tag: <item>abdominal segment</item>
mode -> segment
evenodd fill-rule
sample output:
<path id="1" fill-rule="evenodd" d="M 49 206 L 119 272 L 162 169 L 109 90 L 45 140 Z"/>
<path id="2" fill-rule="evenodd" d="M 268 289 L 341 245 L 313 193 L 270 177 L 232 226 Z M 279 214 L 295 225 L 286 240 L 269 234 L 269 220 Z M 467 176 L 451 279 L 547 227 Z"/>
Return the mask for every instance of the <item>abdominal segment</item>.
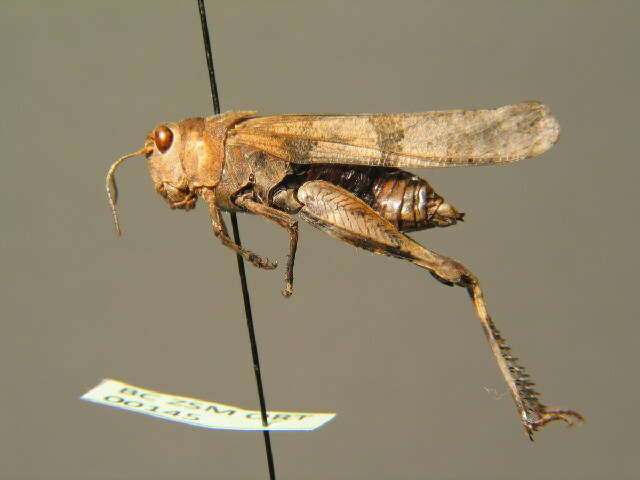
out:
<path id="1" fill-rule="evenodd" d="M 298 188 L 308 181 L 323 180 L 338 186 L 354 194 L 365 202 L 400 231 L 409 231 L 453 225 L 465 215 L 458 212 L 438 195 L 426 181 L 408 172 L 395 168 L 315 164 L 317 165 L 298 165 L 294 174 L 290 176 L 273 192 L 273 203 L 280 207 L 290 207 L 294 195 Z"/>

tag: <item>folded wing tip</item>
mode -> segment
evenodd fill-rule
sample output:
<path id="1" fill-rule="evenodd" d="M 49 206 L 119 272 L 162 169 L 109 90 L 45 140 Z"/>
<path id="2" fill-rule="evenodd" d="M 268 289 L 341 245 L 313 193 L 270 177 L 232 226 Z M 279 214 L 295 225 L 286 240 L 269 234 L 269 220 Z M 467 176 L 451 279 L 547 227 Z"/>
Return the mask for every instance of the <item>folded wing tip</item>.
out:
<path id="1" fill-rule="evenodd" d="M 560 127 L 558 121 L 549 107 L 538 101 L 531 100 L 511 105 L 505 106 L 507 116 L 512 116 L 513 122 L 511 126 L 520 131 L 525 137 L 530 146 L 523 151 L 524 155 L 519 158 L 528 158 L 540 155 L 548 150 L 558 141 L 560 133 Z"/>
<path id="2" fill-rule="evenodd" d="M 550 108 L 539 102 L 535 102 L 537 105 L 540 117 L 537 123 L 537 127 L 539 131 L 539 136 L 538 140 L 534 145 L 532 156 L 539 155 L 545 152 L 558 142 L 560 134 L 560 126 L 558 121 L 550 109 Z"/>

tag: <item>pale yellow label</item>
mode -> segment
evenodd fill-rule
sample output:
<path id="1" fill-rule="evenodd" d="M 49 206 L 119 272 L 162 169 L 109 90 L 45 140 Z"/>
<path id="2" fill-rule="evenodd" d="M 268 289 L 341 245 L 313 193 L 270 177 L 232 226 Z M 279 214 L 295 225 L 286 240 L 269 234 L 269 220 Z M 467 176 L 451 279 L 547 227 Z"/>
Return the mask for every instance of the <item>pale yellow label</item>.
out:
<path id="1" fill-rule="evenodd" d="M 163 393 L 131 385 L 112 379 L 104 379 L 101 383 L 82 396 L 82 400 L 152 416 L 197 427 L 213 429 L 289 431 L 312 431 L 323 425 L 335 417 L 335 413 L 285 412 L 269 411 L 267 415 L 268 427 L 263 427 L 260 411 L 248 410 L 220 403 Z"/>

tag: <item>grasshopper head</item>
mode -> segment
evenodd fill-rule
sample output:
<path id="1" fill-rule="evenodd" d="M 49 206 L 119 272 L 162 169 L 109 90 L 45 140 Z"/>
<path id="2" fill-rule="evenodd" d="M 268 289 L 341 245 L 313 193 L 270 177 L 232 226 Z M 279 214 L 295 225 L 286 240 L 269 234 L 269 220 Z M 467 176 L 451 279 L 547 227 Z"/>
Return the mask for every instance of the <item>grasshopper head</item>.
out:
<path id="1" fill-rule="evenodd" d="M 167 123 L 156 126 L 147 136 L 144 149 L 146 154 L 149 171 L 156 190 L 172 208 L 177 208 L 188 210 L 194 208 L 197 198 L 193 191 L 189 176 L 184 166 L 193 164 L 192 156 L 197 155 L 197 145 L 202 142 L 201 136 L 202 132 L 203 119 L 197 118 L 184 120 L 178 123 Z"/>
<path id="2" fill-rule="evenodd" d="M 197 193 L 203 188 L 213 188 L 219 183 L 224 161 L 224 144 L 227 130 L 238 122 L 255 114 L 253 111 L 231 111 L 226 113 L 206 118 L 198 117 L 185 119 L 176 123 L 171 122 L 158 125 L 147 135 L 144 148 L 138 151 L 120 158 L 112 165 L 107 174 L 106 187 L 117 233 L 121 234 L 115 206 L 117 194 L 114 178 L 115 169 L 127 158 L 142 154 L 146 156 L 150 175 L 155 185 L 155 189 L 167 202 L 173 208 L 188 210 L 194 208 L 197 198 Z"/>
<path id="3" fill-rule="evenodd" d="M 107 174 L 106 187 L 117 234 L 121 233 L 116 211 L 117 191 L 114 175 L 117 168 L 125 159 L 138 155 L 145 155 L 150 174 L 156 190 L 172 208 L 177 208 L 188 210 L 194 208 L 197 198 L 194 188 L 193 175 L 189 167 L 198 163 L 198 157 L 202 155 L 204 124 L 204 118 L 191 118 L 175 123 L 165 123 L 157 126 L 146 136 L 145 145 L 142 149 L 122 157 L 112 164 Z"/>

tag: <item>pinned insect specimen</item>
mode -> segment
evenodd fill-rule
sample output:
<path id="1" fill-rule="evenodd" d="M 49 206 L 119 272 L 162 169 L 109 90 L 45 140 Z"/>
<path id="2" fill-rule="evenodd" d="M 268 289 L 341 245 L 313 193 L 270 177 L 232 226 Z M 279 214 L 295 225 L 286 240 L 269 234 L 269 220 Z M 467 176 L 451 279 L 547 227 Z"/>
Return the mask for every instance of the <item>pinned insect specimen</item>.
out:
<path id="1" fill-rule="evenodd" d="M 459 262 L 423 247 L 403 232 L 455 225 L 464 215 L 438 195 L 428 182 L 401 169 L 415 167 L 444 167 L 504 164 L 542 154 L 558 141 L 559 125 L 548 108 L 538 102 L 524 102 L 494 109 L 447 111 L 410 114 L 336 115 L 282 115 L 259 117 L 252 111 L 233 111 L 205 118 L 189 118 L 176 123 L 161 124 L 148 134 L 143 149 L 116 160 L 107 173 L 107 191 L 117 231 L 120 235 L 112 186 L 115 170 L 122 161 L 136 155 L 145 155 L 156 190 L 172 208 L 191 210 L 200 196 L 208 203 L 213 231 L 222 243 L 259 268 L 274 269 L 277 264 L 236 244 L 228 235 L 220 210 L 246 212 L 262 216 L 287 230 L 290 237 L 283 295 L 290 296 L 293 291 L 293 270 L 298 238 L 298 224 L 294 214 L 338 240 L 376 253 L 404 259 L 427 270 L 444 285 L 463 287 L 468 291 L 502 375 L 516 404 L 521 423 L 529 437 L 542 426 L 560 420 L 570 424 L 585 419 L 576 411 L 546 407 L 541 403 L 528 374 L 512 354 L 488 313 L 478 278 Z"/>

